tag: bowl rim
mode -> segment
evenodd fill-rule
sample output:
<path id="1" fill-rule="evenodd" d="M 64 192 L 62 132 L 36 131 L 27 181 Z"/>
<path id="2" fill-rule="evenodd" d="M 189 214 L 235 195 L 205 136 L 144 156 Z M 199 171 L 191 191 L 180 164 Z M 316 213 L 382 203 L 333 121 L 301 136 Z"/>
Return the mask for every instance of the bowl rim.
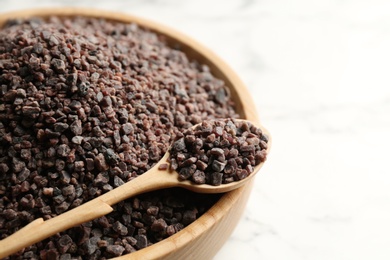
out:
<path id="1" fill-rule="evenodd" d="M 50 7 L 48 8 L 24 9 L 4 13 L 0 12 L 0 29 L 8 19 L 26 18 L 35 16 L 45 18 L 52 16 L 63 17 L 82 16 L 94 18 L 102 18 L 107 20 L 128 23 L 135 23 L 156 33 L 167 37 L 169 47 L 174 43 L 179 43 L 183 49 L 182 51 L 191 58 L 196 55 L 196 60 L 202 59 L 200 62 L 209 66 L 212 73 L 215 77 L 223 79 L 230 90 L 235 92 L 236 102 L 237 109 L 241 112 L 240 117 L 254 122 L 259 124 L 259 119 L 255 105 L 248 90 L 243 82 L 233 70 L 218 56 L 212 51 L 197 41 L 183 33 L 175 29 L 157 22 L 128 13 L 87 8 L 79 7 Z M 151 259 L 155 259 L 167 257 L 179 248 L 189 243 L 195 238 L 214 226 L 218 222 L 228 213 L 243 194 L 245 190 L 252 189 L 254 177 L 250 184 L 233 191 L 223 194 L 219 200 L 208 210 L 192 223 L 179 232 L 152 245 L 137 251 L 115 258 L 116 259 L 144 259 L 146 254 Z M 233 232 L 233 228 L 229 234 Z"/>

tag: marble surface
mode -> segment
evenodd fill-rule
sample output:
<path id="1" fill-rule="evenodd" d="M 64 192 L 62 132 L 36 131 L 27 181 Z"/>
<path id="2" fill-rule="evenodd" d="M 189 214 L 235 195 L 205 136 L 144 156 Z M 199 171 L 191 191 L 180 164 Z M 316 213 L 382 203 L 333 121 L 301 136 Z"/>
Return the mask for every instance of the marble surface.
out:
<path id="1" fill-rule="evenodd" d="M 273 134 L 273 147 L 267 163 L 256 179 L 255 187 L 244 215 L 233 235 L 216 256 L 215 260 L 230 259 L 294 260 L 321 259 L 341 260 L 390 259 L 390 174 L 389 159 L 390 151 L 390 2 L 386 0 L 314 0 L 272 0 L 184 1 L 162 0 L 103 1 L 89 0 L 66 1 L 32 0 L 2 0 L 0 8 L 1 12 L 33 7 L 56 6 L 84 6 L 125 12 L 152 19 L 173 27 L 193 37 L 219 54 L 241 77 L 252 93 L 263 123 Z"/>

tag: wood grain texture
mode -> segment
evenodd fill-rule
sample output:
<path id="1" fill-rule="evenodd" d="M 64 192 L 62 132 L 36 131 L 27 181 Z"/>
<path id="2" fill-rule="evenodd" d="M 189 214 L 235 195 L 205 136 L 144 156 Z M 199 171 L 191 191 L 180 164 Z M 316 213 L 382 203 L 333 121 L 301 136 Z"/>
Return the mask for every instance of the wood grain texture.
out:
<path id="1" fill-rule="evenodd" d="M 250 184 L 233 191 L 224 194 L 220 200 L 197 220 L 181 231 L 174 235 L 162 241 L 151 246 L 128 255 L 116 258 L 119 259 L 211 259 L 226 241 L 233 231 L 242 214 L 253 185 L 253 178 Z M 151 21 L 138 17 L 120 13 L 89 9 L 77 8 L 51 8 L 49 9 L 41 9 L 20 11 L 4 14 L 0 14 L 0 28 L 9 18 L 24 18 L 34 16 L 44 17 L 55 16 L 72 16 L 79 15 L 91 17 L 104 18 L 111 20 L 129 23 L 134 22 L 157 33 L 165 35 L 169 45 L 179 46 L 182 51 L 185 52 L 190 59 L 194 59 L 209 66 L 213 75 L 225 81 L 225 84 L 230 88 L 232 97 L 236 104 L 236 109 L 241 118 L 257 123 L 259 122 L 255 106 L 251 97 L 245 86 L 233 70 L 211 51 L 192 39 L 173 29 Z M 109 212 L 113 209 L 103 201 L 99 206 L 95 205 L 91 211 L 91 216 L 97 214 L 96 209 Z M 31 229 L 36 229 L 43 221 L 37 220 L 29 224 Z M 0 256 L 6 249 L 0 248 Z M 22 238 L 14 243 L 21 243 Z"/>

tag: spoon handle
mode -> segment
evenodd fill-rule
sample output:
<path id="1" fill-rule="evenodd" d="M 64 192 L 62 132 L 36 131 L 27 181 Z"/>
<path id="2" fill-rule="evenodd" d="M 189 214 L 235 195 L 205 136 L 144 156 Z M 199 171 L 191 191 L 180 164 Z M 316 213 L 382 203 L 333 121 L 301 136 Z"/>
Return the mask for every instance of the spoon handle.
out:
<path id="1" fill-rule="evenodd" d="M 5 238 L 0 241 L 0 259 L 17 252 L 26 247 L 43 240 L 55 234 L 81 224 L 103 216 L 113 211 L 112 205 L 138 194 L 158 189 L 171 187 L 175 186 L 177 179 L 175 175 L 168 172 L 158 170 L 159 163 L 142 175 L 96 198 L 62 214 L 45 221 L 41 218 L 35 220 L 13 234 Z M 165 161 L 165 156 L 160 162 Z"/>

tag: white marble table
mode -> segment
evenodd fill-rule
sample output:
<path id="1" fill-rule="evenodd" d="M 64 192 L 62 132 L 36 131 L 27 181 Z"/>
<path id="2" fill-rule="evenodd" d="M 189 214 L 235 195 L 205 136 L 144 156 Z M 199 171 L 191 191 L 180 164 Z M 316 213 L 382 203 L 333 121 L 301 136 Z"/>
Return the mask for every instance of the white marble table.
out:
<path id="1" fill-rule="evenodd" d="M 263 122 L 273 134 L 274 143 L 272 152 L 262 174 L 256 177 L 256 184 L 244 216 L 231 238 L 216 256 L 216 260 L 228 259 L 299 260 L 313 259 L 341 260 L 390 259 L 390 76 L 390 2 L 386 0 L 346 0 L 342 1 L 276 0 L 179 1 L 167 0 L 98 1 L 94 0 L 55 1 L 43 0 L 2 0 L 0 12 L 33 7 L 73 5 L 121 11 L 152 19 L 173 27 L 193 37 L 215 51 L 237 71 L 252 93 Z"/>

